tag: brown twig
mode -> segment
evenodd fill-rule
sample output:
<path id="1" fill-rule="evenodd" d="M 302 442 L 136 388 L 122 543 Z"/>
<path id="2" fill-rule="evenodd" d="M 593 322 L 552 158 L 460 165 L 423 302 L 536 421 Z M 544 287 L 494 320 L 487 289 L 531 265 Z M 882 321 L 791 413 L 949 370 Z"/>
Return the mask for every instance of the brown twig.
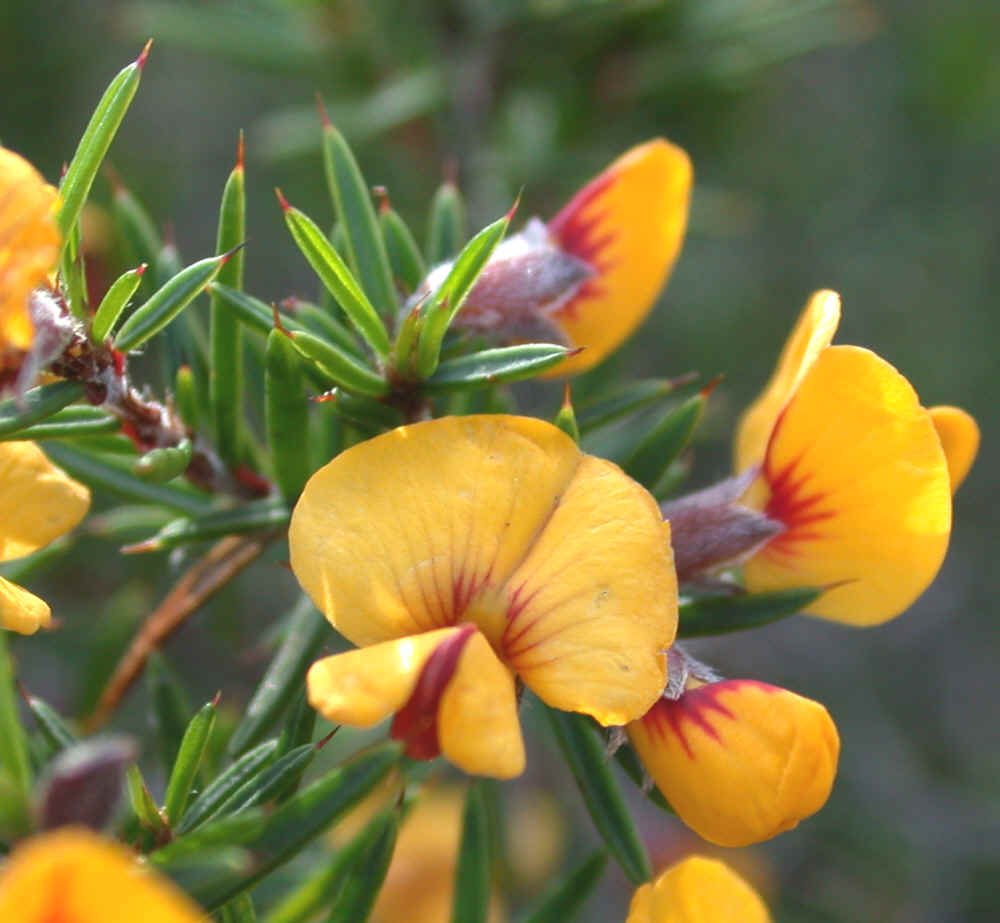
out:
<path id="1" fill-rule="evenodd" d="M 190 568 L 145 621 L 120 660 L 101 694 L 94 711 L 85 721 L 86 730 L 91 733 L 103 726 L 142 672 L 151 653 L 165 642 L 196 611 L 210 598 L 258 557 L 279 533 L 270 532 L 244 536 L 230 536 L 218 542 Z"/>

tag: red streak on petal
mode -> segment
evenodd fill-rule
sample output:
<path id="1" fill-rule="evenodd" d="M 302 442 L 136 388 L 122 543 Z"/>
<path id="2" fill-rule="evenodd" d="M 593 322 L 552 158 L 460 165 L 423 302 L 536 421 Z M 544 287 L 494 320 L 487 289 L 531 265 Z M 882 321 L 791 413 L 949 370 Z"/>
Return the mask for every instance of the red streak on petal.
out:
<path id="1" fill-rule="evenodd" d="M 770 689 L 767 685 L 745 680 L 728 680 L 702 686 L 686 691 L 676 700 L 660 699 L 641 720 L 645 723 L 651 737 L 665 738 L 669 732 L 680 742 L 689 758 L 695 759 L 687 734 L 692 725 L 717 742 L 721 743 L 720 735 L 712 719 L 717 714 L 734 721 L 737 716 L 719 701 L 721 693 L 734 690 L 742 685 L 752 685 Z"/>
<path id="2" fill-rule="evenodd" d="M 585 299 L 600 296 L 603 292 L 603 275 L 614 266 L 607 251 L 617 238 L 617 228 L 606 226 L 607 210 L 593 206 L 611 189 L 618 178 L 616 174 L 608 172 L 597 177 L 580 190 L 548 224 L 548 230 L 563 250 L 587 262 L 598 271 L 595 275 L 583 283 L 575 296 L 559 310 L 559 314 L 572 317 L 575 307 Z"/>
<path id="3" fill-rule="evenodd" d="M 474 625 L 466 623 L 437 647 L 426 661 L 409 700 L 395 716 L 390 731 L 390 737 L 405 742 L 405 752 L 408 757 L 419 760 L 429 760 L 439 756 L 440 750 L 437 729 L 437 718 L 441 699 L 456 670 L 462 651 L 476 630 Z"/>

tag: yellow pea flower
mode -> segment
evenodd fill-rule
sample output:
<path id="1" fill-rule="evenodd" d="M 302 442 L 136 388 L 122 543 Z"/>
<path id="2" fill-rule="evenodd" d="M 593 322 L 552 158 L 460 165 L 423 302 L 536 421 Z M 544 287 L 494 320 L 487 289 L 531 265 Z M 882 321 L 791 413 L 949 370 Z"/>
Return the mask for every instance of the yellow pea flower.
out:
<path id="1" fill-rule="evenodd" d="M 32 165 L 15 153 L 0 147 L 0 372 L 10 354 L 26 351 L 31 345 L 34 332 L 28 305 L 30 291 L 44 282 L 58 260 L 60 237 L 54 217 L 58 196 L 57 191 L 45 182 Z"/>
<path id="2" fill-rule="evenodd" d="M 68 828 L 31 839 L 17 847 L 0 870 L 0 920 L 21 923 L 192 923 L 209 923 L 209 917 L 169 882 L 144 868 L 127 849 L 85 830 Z"/>
<path id="3" fill-rule="evenodd" d="M 654 881 L 640 886 L 633 897 L 626 923 L 770 923 L 771 917 L 763 901 L 753 888 L 723 862 L 699 856 L 691 856 L 669 868 Z"/>
<path id="4" fill-rule="evenodd" d="M 552 707 L 589 714 L 603 725 L 621 725 L 644 714 L 661 693 L 666 675 L 665 653 L 676 633 L 677 589 L 666 526 L 652 497 L 611 463 L 586 455 L 558 428 L 536 419 L 491 415 L 439 419 L 403 427 L 350 448 L 311 477 L 293 513 L 289 535 L 292 568 L 298 580 L 332 625 L 359 649 L 318 661 L 307 675 L 310 703 L 331 721 L 367 728 L 395 714 L 391 732 L 416 759 L 443 755 L 466 772 L 508 779 L 523 771 L 525 756 L 518 717 L 515 676 Z"/>
<path id="5" fill-rule="evenodd" d="M 839 299 L 832 292 L 820 292 L 812 297 L 787 343 L 771 381 L 740 422 L 736 443 L 736 465 L 738 472 L 760 464 L 760 473 L 743 502 L 785 525 L 785 531 L 767 543 L 744 566 L 747 587 L 755 592 L 810 585 L 831 587 L 806 612 L 852 625 L 874 625 L 891 619 L 909 607 L 935 577 L 946 552 L 951 526 L 951 494 L 971 465 L 978 443 L 978 429 L 971 417 L 955 408 L 924 409 L 910 383 L 891 365 L 868 350 L 850 346 L 830 346 L 839 318 Z"/>
<path id="6" fill-rule="evenodd" d="M 667 280 L 681 248 L 686 227 L 693 173 L 689 158 L 681 148 L 659 138 L 630 149 L 585 186 L 547 225 L 550 236 L 562 250 L 582 260 L 596 271 L 569 300 L 559 306 L 549 317 L 573 346 L 584 347 L 583 352 L 559 365 L 557 375 L 575 374 L 596 365 L 633 333 L 648 313 Z"/>
<path id="7" fill-rule="evenodd" d="M 40 549 L 74 528 L 82 519 L 89 508 L 90 496 L 88 489 L 71 478 L 50 462 L 37 446 L 29 442 L 0 442 L 0 563 L 22 557 Z M 0 576 L 0 627 L 29 635 L 50 623 L 50 609 L 44 601 L 8 580 Z"/>
<path id="8" fill-rule="evenodd" d="M 839 736 L 831 717 L 821 704 L 769 684 L 746 680 L 726 680 L 688 687 L 676 700 L 661 698 L 643 718 L 627 726 L 629 738 L 648 773 L 682 821 L 705 839 L 720 846 L 739 847 L 766 840 L 792 828 L 824 806 L 833 785 L 839 752 Z"/>
<path id="9" fill-rule="evenodd" d="M 403 821 L 386 877 L 373 909 L 371 923 L 448 923 L 451 919 L 455 885 L 455 876 L 461 839 L 465 792 L 462 786 L 432 788 L 419 797 L 415 805 Z M 490 896 L 489 923 L 499 923 L 503 918 L 500 902 L 495 893 Z"/>

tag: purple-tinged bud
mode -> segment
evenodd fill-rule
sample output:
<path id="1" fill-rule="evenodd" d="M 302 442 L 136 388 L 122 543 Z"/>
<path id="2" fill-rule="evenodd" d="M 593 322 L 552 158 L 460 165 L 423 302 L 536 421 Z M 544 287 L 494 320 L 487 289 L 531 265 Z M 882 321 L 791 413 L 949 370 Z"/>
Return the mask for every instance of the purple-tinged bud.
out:
<path id="1" fill-rule="evenodd" d="M 724 566 L 739 563 L 785 529 L 781 523 L 737 503 L 757 475 L 754 469 L 737 477 L 731 478 L 703 490 L 663 504 L 661 509 L 665 519 L 669 521 L 678 581 L 688 582 Z"/>

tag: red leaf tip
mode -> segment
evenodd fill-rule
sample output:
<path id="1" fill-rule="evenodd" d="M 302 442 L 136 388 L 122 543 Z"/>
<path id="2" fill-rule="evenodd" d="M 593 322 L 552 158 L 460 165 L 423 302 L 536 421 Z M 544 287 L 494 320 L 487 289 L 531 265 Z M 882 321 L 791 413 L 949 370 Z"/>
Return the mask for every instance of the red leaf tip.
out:
<path id="1" fill-rule="evenodd" d="M 723 374 L 719 374 L 710 380 L 699 392 L 699 395 L 706 400 L 712 393 L 718 385 L 722 382 L 725 377 Z"/>
<path id="2" fill-rule="evenodd" d="M 287 200 L 284 196 L 280 188 L 275 187 L 275 192 L 281 208 L 283 212 L 287 213 L 291 207 Z"/>
<path id="3" fill-rule="evenodd" d="M 149 266 L 145 263 L 141 263 L 138 267 L 136 267 L 135 271 L 138 276 L 142 277 L 146 271 Z"/>
<path id="4" fill-rule="evenodd" d="M 379 212 L 383 213 L 387 212 L 391 209 L 391 205 L 387 188 L 382 185 L 377 185 L 372 187 L 372 193 L 377 201 Z"/>
<path id="5" fill-rule="evenodd" d="M 224 265 L 237 253 L 247 245 L 247 241 L 243 241 L 224 253 L 220 255 L 221 264 Z"/>
<path id="6" fill-rule="evenodd" d="M 315 95 L 316 99 L 317 107 L 322 127 L 325 130 L 332 129 L 333 125 L 328 113 L 321 95 L 318 90 Z"/>
<path id="7" fill-rule="evenodd" d="M 509 210 L 507 212 L 505 216 L 507 222 L 509 223 L 513 218 L 519 207 L 523 190 L 523 188 L 518 194 Z"/>
<path id="8" fill-rule="evenodd" d="M 236 160 L 234 170 L 243 172 L 245 163 L 245 141 L 243 129 L 240 129 L 238 137 L 236 153 Z"/>
<path id="9" fill-rule="evenodd" d="M 149 38 L 143 47 L 138 57 L 135 62 L 140 71 L 144 69 L 150 53 L 151 48 L 153 44 L 153 38 Z"/>

